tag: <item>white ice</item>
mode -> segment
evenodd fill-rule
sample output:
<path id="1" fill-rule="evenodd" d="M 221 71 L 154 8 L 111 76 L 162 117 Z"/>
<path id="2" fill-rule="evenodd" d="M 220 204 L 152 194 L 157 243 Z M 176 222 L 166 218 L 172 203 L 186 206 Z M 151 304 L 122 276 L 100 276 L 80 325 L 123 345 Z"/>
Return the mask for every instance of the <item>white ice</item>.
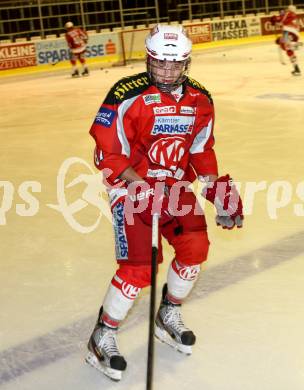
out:
<path id="1" fill-rule="evenodd" d="M 112 226 L 104 215 L 98 226 L 89 233 L 80 233 L 79 228 L 94 225 L 100 214 L 85 180 L 94 181 L 92 155 L 94 143 L 88 134 L 89 127 L 108 89 L 121 77 L 144 70 L 144 63 L 138 63 L 131 66 L 92 70 L 89 78 L 71 79 L 68 72 L 54 72 L 48 76 L 2 77 L 0 112 L 0 204 L 1 302 L 0 319 L 0 388 L 4 390 L 46 390 L 145 389 L 149 290 L 143 292 L 122 327 L 119 336 L 119 345 L 128 362 L 128 368 L 121 382 L 115 384 L 84 363 L 87 341 L 104 294 L 115 269 Z M 191 357 L 185 356 L 156 341 L 155 356 L 154 389 L 255 390 L 302 390 L 304 386 L 304 353 L 303 342 L 304 304 L 304 234 L 303 213 L 304 187 L 298 184 L 303 181 L 304 109 L 304 78 L 291 76 L 291 65 L 280 65 L 275 44 L 268 43 L 206 51 L 194 54 L 190 75 L 199 81 L 213 94 L 216 110 L 216 148 L 221 174 L 228 173 L 244 187 L 246 182 L 256 182 L 265 188 L 256 194 L 250 215 L 246 215 L 243 230 L 224 231 L 215 226 L 213 209 L 208 205 L 206 210 L 211 247 L 209 259 L 192 294 L 183 307 L 186 324 L 194 330 L 198 338 Z M 165 246 L 165 261 L 158 276 L 158 300 L 172 254 L 171 248 Z M 64 213 L 47 205 L 58 205 L 63 182 L 68 206 L 75 201 L 73 209 L 66 207 Z M 32 199 L 23 200 L 28 181 L 33 181 L 36 210 Z M 78 158 L 78 162 L 70 166 L 66 176 L 58 175 L 60 167 L 72 157 Z M 302 48 L 298 53 L 300 67 L 304 68 L 304 56 Z M 276 208 L 274 202 L 280 202 L 284 207 Z M 7 200 L 3 196 L 5 185 Z M 9 211 L 3 212 L 5 204 Z"/>

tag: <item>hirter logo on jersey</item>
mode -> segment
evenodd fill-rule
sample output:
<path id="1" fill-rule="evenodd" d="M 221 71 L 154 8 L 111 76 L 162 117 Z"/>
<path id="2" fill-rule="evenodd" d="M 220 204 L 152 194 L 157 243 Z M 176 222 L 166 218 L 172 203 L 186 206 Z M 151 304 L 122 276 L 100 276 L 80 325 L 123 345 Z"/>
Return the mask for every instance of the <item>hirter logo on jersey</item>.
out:
<path id="1" fill-rule="evenodd" d="M 112 110 L 105 107 L 101 107 L 96 116 L 94 124 L 100 124 L 106 127 L 111 127 L 112 124 L 116 114 L 116 112 Z"/>
<path id="2" fill-rule="evenodd" d="M 192 133 L 195 116 L 156 116 L 154 124 L 151 133 L 152 135 L 165 134 L 173 135 L 190 134 Z"/>
<path id="3" fill-rule="evenodd" d="M 179 162 L 183 156 L 185 152 L 185 142 L 184 138 L 180 137 L 171 137 L 169 138 L 164 138 L 160 139 L 153 143 L 148 153 L 150 160 L 154 163 L 165 167 L 171 170 L 175 171 L 177 168 Z"/>

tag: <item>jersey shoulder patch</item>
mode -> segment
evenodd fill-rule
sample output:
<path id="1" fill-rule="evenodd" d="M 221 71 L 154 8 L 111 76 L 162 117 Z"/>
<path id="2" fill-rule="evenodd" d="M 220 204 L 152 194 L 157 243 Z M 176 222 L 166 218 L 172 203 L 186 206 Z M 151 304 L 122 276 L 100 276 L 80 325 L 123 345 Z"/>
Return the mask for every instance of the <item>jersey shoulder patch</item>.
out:
<path id="1" fill-rule="evenodd" d="M 186 84 L 202 93 L 203 94 L 207 97 L 211 104 L 213 104 L 213 100 L 211 95 L 209 92 L 202 84 L 195 80 L 190 77 L 187 77 Z"/>
<path id="2" fill-rule="evenodd" d="M 134 97 L 143 93 L 146 89 L 150 87 L 151 84 L 147 72 L 143 72 L 138 74 L 137 74 L 120 79 L 111 89 L 108 94 L 104 102 L 104 103 L 112 105 L 115 104 L 119 104 L 125 100 Z"/>

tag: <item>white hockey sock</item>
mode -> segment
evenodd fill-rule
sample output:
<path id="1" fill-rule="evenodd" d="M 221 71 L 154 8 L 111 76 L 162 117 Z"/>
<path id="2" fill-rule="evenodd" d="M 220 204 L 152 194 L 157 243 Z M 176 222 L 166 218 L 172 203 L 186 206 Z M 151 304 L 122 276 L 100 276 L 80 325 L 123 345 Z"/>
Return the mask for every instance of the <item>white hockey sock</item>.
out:
<path id="1" fill-rule="evenodd" d="M 122 321 L 126 316 L 130 308 L 131 308 L 141 289 L 125 282 L 120 278 L 116 274 L 112 280 L 104 299 L 103 305 L 103 309 L 106 316 L 111 318 L 111 320 L 118 322 Z"/>
<path id="2" fill-rule="evenodd" d="M 181 303 L 183 299 L 187 297 L 193 287 L 196 280 L 200 271 L 200 265 L 195 265 L 189 266 L 178 263 L 177 260 L 173 260 L 169 268 L 167 277 L 168 293 L 168 299 L 173 301 L 173 303 Z"/>

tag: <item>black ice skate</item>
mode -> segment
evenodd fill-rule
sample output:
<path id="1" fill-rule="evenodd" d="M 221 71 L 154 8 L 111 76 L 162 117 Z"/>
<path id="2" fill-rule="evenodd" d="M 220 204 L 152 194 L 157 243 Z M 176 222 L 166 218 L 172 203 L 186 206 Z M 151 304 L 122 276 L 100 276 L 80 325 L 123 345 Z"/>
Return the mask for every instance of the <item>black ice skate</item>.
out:
<path id="1" fill-rule="evenodd" d="M 82 73 L 82 76 L 89 76 L 89 70 L 86 68 L 85 68 Z"/>
<path id="2" fill-rule="evenodd" d="M 73 78 L 78 77 L 79 77 L 79 71 L 76 69 L 71 75 Z"/>
<path id="3" fill-rule="evenodd" d="M 88 345 L 89 352 L 86 358 L 86 362 L 98 370 L 102 372 L 111 379 L 115 381 L 119 381 L 122 377 L 122 373 L 126 368 L 127 364 L 124 358 L 119 352 L 116 337 L 117 328 L 111 328 L 102 323 L 97 323 L 93 332 L 90 338 Z"/>
<path id="4" fill-rule="evenodd" d="M 295 64 L 294 69 L 291 73 L 292 73 L 292 75 L 296 76 L 300 76 L 301 74 L 301 72 L 298 65 L 296 65 Z"/>
<path id="5" fill-rule="evenodd" d="M 192 331 L 186 328 L 181 317 L 181 313 L 180 311 L 181 305 L 172 303 L 166 299 L 167 285 L 165 284 L 163 288 L 162 299 L 157 315 L 156 319 L 155 336 L 161 341 L 166 343 L 179 351 L 188 355 L 192 354 L 192 347 L 195 343 L 196 338 Z"/>

